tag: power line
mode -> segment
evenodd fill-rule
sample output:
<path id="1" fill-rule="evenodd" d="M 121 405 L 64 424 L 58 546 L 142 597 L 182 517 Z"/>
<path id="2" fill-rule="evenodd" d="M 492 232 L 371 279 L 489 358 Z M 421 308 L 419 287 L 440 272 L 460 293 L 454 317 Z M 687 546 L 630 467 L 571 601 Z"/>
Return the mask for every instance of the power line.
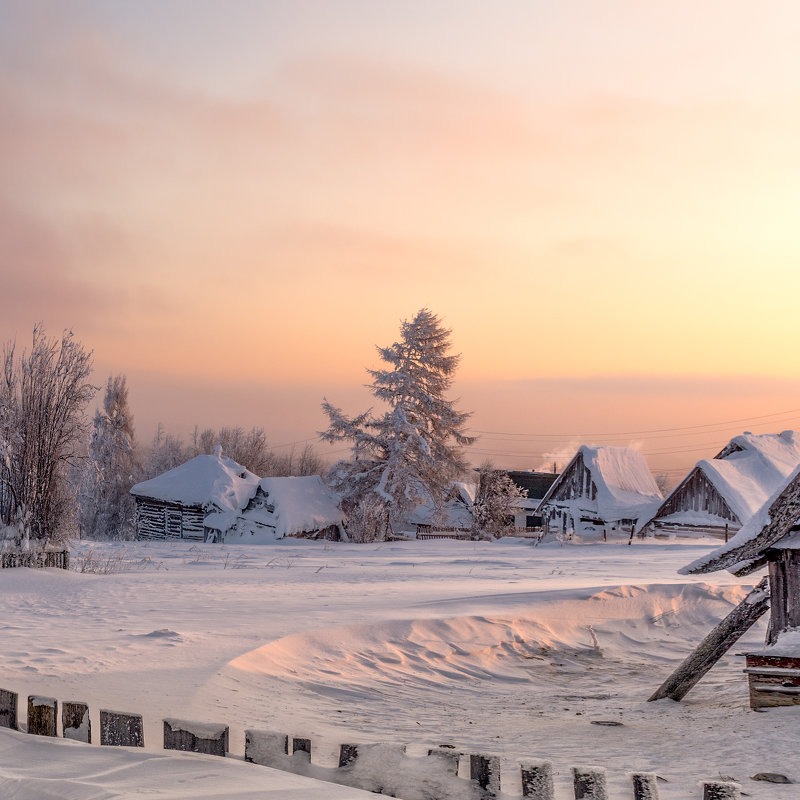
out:
<path id="1" fill-rule="evenodd" d="M 800 408 L 763 415 L 689 426 L 645 430 L 614 432 L 574 433 L 534 433 L 499 431 L 489 431 L 473 429 L 471 433 L 501 436 L 541 438 L 576 438 L 599 437 L 642 436 L 649 434 L 673 433 L 683 431 L 695 431 L 705 428 L 712 428 L 762 420 L 771 418 L 800 413 Z"/>

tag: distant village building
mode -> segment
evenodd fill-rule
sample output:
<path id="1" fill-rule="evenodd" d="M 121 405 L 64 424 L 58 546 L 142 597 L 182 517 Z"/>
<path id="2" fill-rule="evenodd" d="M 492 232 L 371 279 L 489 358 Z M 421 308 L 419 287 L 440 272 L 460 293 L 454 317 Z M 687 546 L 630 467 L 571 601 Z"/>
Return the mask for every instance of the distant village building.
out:
<path id="1" fill-rule="evenodd" d="M 675 488 L 653 514 L 641 527 L 643 533 L 691 535 L 716 535 L 723 537 L 739 530 L 787 478 L 800 463 L 800 437 L 793 431 L 785 431 L 779 434 L 756 435 L 747 433 L 734 437 L 725 448 L 712 459 L 701 460 Z"/>
<path id="2" fill-rule="evenodd" d="M 641 518 L 653 512 L 663 498 L 641 453 L 633 448 L 605 446 L 590 446 L 582 445 L 564 470 L 551 485 L 538 507 L 537 513 L 542 516 L 546 535 L 551 533 L 576 534 L 609 533 L 620 528 L 629 529 Z"/>
<path id="3" fill-rule="evenodd" d="M 405 518 L 405 527 L 418 535 L 423 535 L 435 532 L 442 532 L 465 533 L 471 531 L 474 519 L 474 504 L 476 492 L 476 486 L 470 483 L 462 482 L 454 482 L 446 493 L 443 505 L 438 509 L 432 500 L 423 501 L 412 510 Z"/>
<path id="4" fill-rule="evenodd" d="M 703 574 L 725 568 L 737 576 L 748 575 L 765 565 L 769 568 L 770 620 L 765 647 L 747 654 L 746 659 L 750 690 L 750 703 L 753 708 L 771 706 L 800 704 L 800 466 L 773 496 L 756 512 L 731 541 L 680 570 L 685 574 Z"/>
<path id="5" fill-rule="evenodd" d="M 558 477 L 558 472 L 541 472 L 530 470 L 508 470 L 507 474 L 518 487 L 527 491 L 527 497 L 521 500 L 515 515 L 514 523 L 516 528 L 533 529 L 540 529 L 543 524 L 543 517 L 538 511 L 538 507 L 552 485 Z"/>
<path id="6" fill-rule="evenodd" d="M 234 526 L 228 529 L 224 539 L 226 543 L 261 544 L 287 537 L 339 540 L 344 539 L 344 517 L 336 497 L 318 475 L 301 477 L 270 477 L 261 479 L 254 488 L 242 511 L 238 515 Z"/>
<path id="7" fill-rule="evenodd" d="M 198 541 L 220 538 L 235 522 L 237 514 L 257 485 L 258 477 L 231 459 L 223 456 L 219 448 L 214 455 L 200 455 L 161 475 L 133 486 L 131 492 L 135 499 L 137 539 L 184 539 Z"/>

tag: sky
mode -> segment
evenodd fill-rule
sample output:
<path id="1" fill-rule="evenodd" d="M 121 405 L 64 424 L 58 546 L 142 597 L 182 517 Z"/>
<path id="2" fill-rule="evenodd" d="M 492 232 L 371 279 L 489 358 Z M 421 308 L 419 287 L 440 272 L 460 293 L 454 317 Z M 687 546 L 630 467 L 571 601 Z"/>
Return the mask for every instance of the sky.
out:
<path id="1" fill-rule="evenodd" d="M 641 445 L 653 469 L 678 474 L 743 430 L 775 431 L 800 425 L 800 384 L 795 355 L 800 245 L 794 214 L 800 203 L 800 77 L 795 46 L 800 37 L 800 7 L 792 0 L 645 3 L 629 0 L 500 1 L 242 0 L 139 0 L 135 2 L 4 0 L 0 18 L 0 338 L 25 344 L 38 320 L 54 335 L 68 327 L 94 354 L 97 384 L 111 374 L 126 374 L 140 439 L 151 437 L 157 423 L 184 436 L 195 426 L 261 425 L 276 446 L 300 446 L 325 427 L 322 396 L 354 413 L 370 405 L 366 368 L 379 366 L 375 348 L 395 341 L 401 321 L 427 306 L 445 320 L 462 360 L 452 393 L 481 437 L 471 456 L 511 467 L 535 468 L 582 442 Z"/>

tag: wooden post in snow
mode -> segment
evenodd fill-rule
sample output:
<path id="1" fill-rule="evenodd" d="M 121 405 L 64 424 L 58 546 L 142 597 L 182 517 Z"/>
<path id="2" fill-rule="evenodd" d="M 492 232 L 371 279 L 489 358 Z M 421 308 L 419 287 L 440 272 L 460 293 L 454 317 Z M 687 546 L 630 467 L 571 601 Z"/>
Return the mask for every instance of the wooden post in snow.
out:
<path id="1" fill-rule="evenodd" d="M 657 784 L 657 777 L 655 773 L 632 773 L 631 776 L 633 787 L 634 800 L 659 800 L 659 794 Z"/>
<path id="2" fill-rule="evenodd" d="M 717 625 L 648 700 L 652 701 L 667 698 L 680 701 L 729 649 L 769 608 L 769 589 L 768 578 L 764 577 L 755 589 L 747 595 L 741 603 Z"/>
<path id="3" fill-rule="evenodd" d="M 553 764 L 548 761 L 542 761 L 521 764 L 522 797 L 531 800 L 554 800 Z"/>
<path id="4" fill-rule="evenodd" d="M 737 783 L 726 781 L 713 781 L 703 783 L 703 800 L 740 800 L 741 796 L 741 787 Z"/>

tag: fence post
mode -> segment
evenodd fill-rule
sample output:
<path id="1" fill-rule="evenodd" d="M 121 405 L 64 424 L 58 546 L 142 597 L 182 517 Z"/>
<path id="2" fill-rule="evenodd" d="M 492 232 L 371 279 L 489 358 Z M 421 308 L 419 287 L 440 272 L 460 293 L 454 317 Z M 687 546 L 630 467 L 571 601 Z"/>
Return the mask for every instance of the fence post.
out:
<path id="1" fill-rule="evenodd" d="M 534 800 L 554 800 L 553 768 L 552 762 L 547 761 L 522 763 L 521 766 L 522 797 Z"/>
<path id="2" fill-rule="evenodd" d="M 633 785 L 634 800 L 659 800 L 659 795 L 657 785 L 657 776 L 653 773 L 632 773 L 631 777 Z"/>
<path id="3" fill-rule="evenodd" d="M 338 766 L 340 767 L 345 767 L 355 762 L 358 756 L 358 747 L 354 744 L 342 744 L 340 747 L 340 752 Z"/>
<path id="4" fill-rule="evenodd" d="M 28 697 L 28 733 L 32 734 L 55 737 L 57 733 L 57 714 L 58 704 L 56 698 L 43 697 L 32 695 Z"/>
<path id="5" fill-rule="evenodd" d="M 144 741 L 142 715 L 129 714 L 100 709 L 100 744 L 110 746 L 144 747 Z"/>
<path id="6" fill-rule="evenodd" d="M 710 781 L 703 784 L 704 791 L 703 794 L 703 800 L 740 800 L 741 796 L 741 789 L 740 785 L 731 781 Z"/>
<path id="7" fill-rule="evenodd" d="M 164 719 L 164 749 L 186 751 L 225 757 L 228 750 L 229 734 L 229 726 L 222 724 L 213 724 L 195 723 L 172 719 Z"/>
<path id="8" fill-rule="evenodd" d="M 312 743 L 310 738 L 304 738 L 292 737 L 292 755 L 301 752 L 306 754 L 309 761 L 311 760 L 312 752 Z"/>
<path id="9" fill-rule="evenodd" d="M 487 756 L 480 754 L 470 754 L 470 779 L 477 782 L 479 786 L 493 796 L 500 792 L 500 761 L 499 757 L 493 756 Z"/>
<path id="10" fill-rule="evenodd" d="M 62 737 L 86 743 L 91 743 L 91 724 L 89 716 L 89 709 L 87 704 L 78 702 L 64 702 L 62 705 Z"/>
<path id="11" fill-rule="evenodd" d="M 598 767 L 578 768 L 572 767 L 575 800 L 608 800 L 606 770 Z"/>
<path id="12" fill-rule="evenodd" d="M 18 730 L 17 714 L 18 698 L 17 693 L 2 689 L 0 689 L 0 727 L 5 727 L 14 730 Z"/>
<path id="13" fill-rule="evenodd" d="M 283 763 L 282 758 L 288 755 L 288 743 L 289 739 L 287 735 L 274 732 L 249 729 L 245 730 L 245 761 L 265 766 L 277 767 L 278 763 Z"/>

